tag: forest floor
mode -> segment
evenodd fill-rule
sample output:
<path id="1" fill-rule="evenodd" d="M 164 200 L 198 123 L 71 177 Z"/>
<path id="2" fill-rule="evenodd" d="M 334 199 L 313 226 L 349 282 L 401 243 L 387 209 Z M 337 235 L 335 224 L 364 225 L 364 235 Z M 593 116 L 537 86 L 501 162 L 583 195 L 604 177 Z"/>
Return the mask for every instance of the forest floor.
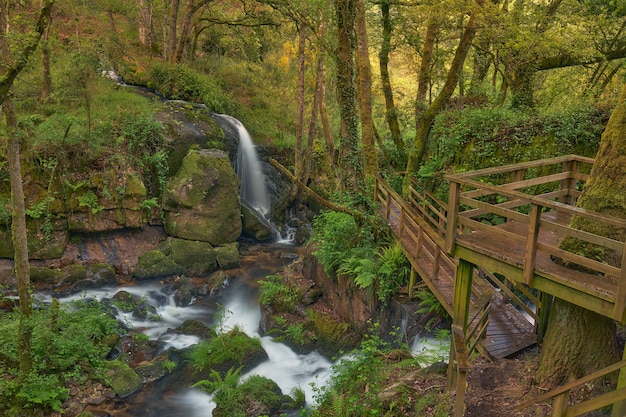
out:
<path id="1" fill-rule="evenodd" d="M 535 378 L 539 358 L 537 349 L 531 349 L 511 359 L 502 359 L 491 361 L 483 357 L 476 358 L 472 363 L 472 368 L 468 375 L 468 386 L 465 399 L 466 409 L 465 417 L 535 417 L 552 416 L 552 401 L 543 402 L 520 411 L 516 408 L 523 402 L 547 392 L 539 387 Z M 570 404 L 580 402 L 592 395 L 594 396 L 611 388 L 611 381 L 601 381 L 594 384 L 587 384 L 570 395 Z M 439 374 L 424 379 L 415 381 L 417 391 L 422 391 L 429 387 L 446 385 L 446 376 Z M 610 410 L 602 410 L 585 414 L 586 417 L 594 417 L 611 416 Z"/>

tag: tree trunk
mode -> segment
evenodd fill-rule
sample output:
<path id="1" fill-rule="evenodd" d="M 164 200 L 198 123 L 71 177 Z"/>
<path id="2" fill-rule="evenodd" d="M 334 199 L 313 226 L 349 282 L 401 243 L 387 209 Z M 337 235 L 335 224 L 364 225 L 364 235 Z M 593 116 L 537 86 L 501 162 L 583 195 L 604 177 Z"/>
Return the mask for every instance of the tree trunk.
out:
<path id="1" fill-rule="evenodd" d="M 335 0 L 337 23 L 338 48 L 337 53 L 337 95 L 341 120 L 339 158 L 340 182 L 340 188 L 359 195 L 364 189 L 362 160 L 358 145 L 358 125 L 357 114 L 355 106 L 356 96 L 354 76 L 355 72 L 353 55 L 354 49 L 354 30 L 356 14 L 356 0 Z"/>
<path id="2" fill-rule="evenodd" d="M 325 72 L 322 67 L 322 72 L 321 93 L 320 91 L 321 99 L 319 105 L 320 114 L 327 151 L 329 155 L 329 162 L 331 170 L 334 172 L 335 156 L 334 138 L 333 137 L 327 111 L 326 104 L 325 92 L 326 88 L 325 79 Z"/>
<path id="3" fill-rule="evenodd" d="M 174 62 L 177 43 L 177 25 L 179 6 L 179 0 L 171 0 L 170 5 L 170 10 L 168 26 L 168 39 L 166 51 L 167 60 L 171 63 Z"/>
<path id="4" fill-rule="evenodd" d="M 175 62 L 179 63 L 183 61 L 183 56 L 189 42 L 191 28 L 193 15 L 201 8 L 204 3 L 205 2 L 201 2 L 196 5 L 194 4 L 194 0 L 188 0 L 185 16 L 182 27 L 175 53 Z"/>
<path id="5" fill-rule="evenodd" d="M 409 154 L 406 173 L 403 183 L 403 193 L 408 193 L 410 182 L 410 178 L 416 174 L 421 164 L 423 155 L 426 148 L 428 137 L 434 120 L 438 113 L 442 110 L 454 91 L 458 80 L 458 75 L 467 55 L 476 32 L 475 15 L 473 12 L 468 21 L 456 51 L 447 76 L 446 81 L 441 91 L 437 97 L 422 115 L 417 125 L 416 137 L 412 148 Z"/>
<path id="6" fill-rule="evenodd" d="M 307 184 L 311 174 L 312 169 L 313 147 L 314 141 L 316 136 L 318 115 L 321 101 L 323 101 L 323 94 L 324 90 L 323 86 L 324 80 L 324 57 L 320 51 L 318 51 L 319 54 L 317 63 L 316 80 L 316 86 L 313 104 L 312 103 L 311 116 L 308 132 L 307 148 L 304 154 L 304 172 L 302 176 L 302 183 Z"/>
<path id="7" fill-rule="evenodd" d="M 558 383 L 570 376 L 579 377 L 611 364 L 618 359 L 616 339 L 616 330 L 614 322 L 610 319 L 557 299 L 550 317 L 540 360 L 539 377 L 543 384 L 549 387 Z M 589 178 L 577 202 L 577 206 L 596 212 L 626 219 L 626 86 L 624 86 L 621 95 L 602 136 L 600 147 Z M 597 259 L 615 265 L 621 265 L 621 254 L 611 252 L 606 249 L 572 239 L 565 239 L 561 246 L 562 249 L 592 255 Z M 621 241 L 626 240 L 626 229 L 612 227 L 575 216 L 570 225 L 575 228 Z M 560 357 L 563 349 L 568 349 L 567 356 Z"/>
<path id="8" fill-rule="evenodd" d="M 397 148 L 402 154 L 406 153 L 407 148 L 402 138 L 398 120 L 397 109 L 395 104 L 388 66 L 389 62 L 389 55 L 391 51 L 391 37 L 393 28 L 390 13 L 390 0 L 382 0 L 380 4 L 381 10 L 382 37 L 381 48 L 379 54 L 379 63 L 382 89 L 384 94 L 386 110 L 385 114 L 392 140 Z"/>
<path id="9" fill-rule="evenodd" d="M 28 375 L 32 367 L 31 344 L 32 329 L 29 320 L 32 310 L 32 306 L 30 282 L 30 274 L 27 243 L 27 232 L 25 218 L 25 207 L 20 160 L 20 146 L 17 131 L 17 120 L 13 103 L 10 99 L 6 99 L 2 106 L 6 122 L 8 134 L 8 153 L 11 189 L 12 221 L 12 234 L 14 249 L 14 264 L 18 287 L 20 310 L 20 315 L 18 345 L 18 352 L 20 364 L 19 376 L 23 381 Z"/>
<path id="10" fill-rule="evenodd" d="M 372 74 L 369 53 L 367 29 L 363 0 L 357 0 L 356 30 L 357 48 L 358 85 L 359 93 L 359 108 L 361 123 L 361 128 L 362 144 L 364 159 L 364 171 L 366 180 L 374 180 L 378 172 L 378 165 L 376 151 L 372 113 L 372 96 L 371 92 L 372 80 Z"/>
<path id="11" fill-rule="evenodd" d="M 430 75 L 436 37 L 436 33 L 438 26 L 435 18 L 431 18 L 427 27 L 427 30 L 422 51 L 422 57 L 418 77 L 418 86 L 416 98 L 415 118 L 416 124 L 416 128 L 418 127 L 422 114 L 428 106 L 427 97 L 431 80 Z"/>
<path id="12" fill-rule="evenodd" d="M 139 40 L 142 45 L 152 50 L 154 39 L 152 17 L 152 0 L 138 0 L 139 11 L 138 22 L 138 28 Z"/>
<path id="13" fill-rule="evenodd" d="M 50 53 L 49 38 L 50 20 L 42 37 L 41 46 L 42 68 L 42 84 L 41 97 L 43 101 L 47 101 L 51 98 L 53 91 L 52 80 L 51 76 L 50 63 Z"/>
<path id="14" fill-rule="evenodd" d="M 304 154 L 302 145 L 304 118 L 304 112 L 305 68 L 306 29 L 304 24 L 300 24 L 299 32 L 298 53 L 298 73 L 297 96 L 297 105 L 296 126 L 294 152 L 294 166 L 295 176 L 299 181 L 303 181 L 304 165 L 303 156 Z M 296 196 L 298 192 L 298 186 L 293 182 L 289 195 L 289 201 L 292 201 Z"/>

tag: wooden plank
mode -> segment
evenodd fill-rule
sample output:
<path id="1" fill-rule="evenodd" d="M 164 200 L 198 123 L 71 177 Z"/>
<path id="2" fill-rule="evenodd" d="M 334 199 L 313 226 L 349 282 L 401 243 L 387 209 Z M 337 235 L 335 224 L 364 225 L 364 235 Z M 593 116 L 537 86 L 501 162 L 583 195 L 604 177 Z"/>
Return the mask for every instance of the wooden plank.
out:
<path id="1" fill-rule="evenodd" d="M 508 209 L 502 204 L 495 205 L 468 198 L 461 194 L 460 203 L 471 207 L 475 207 L 479 210 L 467 210 L 459 213 L 459 216 L 468 217 L 475 217 L 481 215 L 490 213 L 499 215 L 508 219 L 516 220 L 522 222 L 526 222 L 527 216 L 516 211 Z M 520 205 L 529 204 L 529 202 L 527 201 Z M 515 202 L 522 202 L 523 200 L 519 199 Z"/>
<path id="2" fill-rule="evenodd" d="M 623 324 L 626 320 L 626 253 L 626 245 L 625 243 L 622 255 L 621 268 L 616 295 L 615 308 L 613 319 Z"/>
<path id="3" fill-rule="evenodd" d="M 445 248 L 446 252 L 451 253 L 453 250 L 456 238 L 457 230 L 457 220 L 459 207 L 460 189 L 460 184 L 456 182 L 451 182 L 450 185 L 448 213 L 448 220 L 445 241 Z"/>
<path id="4" fill-rule="evenodd" d="M 612 391 L 611 391 L 578 404 L 569 406 L 564 415 L 566 417 L 572 417 L 579 416 L 592 411 L 601 409 L 602 408 L 615 403 L 626 398 L 626 387 Z"/>

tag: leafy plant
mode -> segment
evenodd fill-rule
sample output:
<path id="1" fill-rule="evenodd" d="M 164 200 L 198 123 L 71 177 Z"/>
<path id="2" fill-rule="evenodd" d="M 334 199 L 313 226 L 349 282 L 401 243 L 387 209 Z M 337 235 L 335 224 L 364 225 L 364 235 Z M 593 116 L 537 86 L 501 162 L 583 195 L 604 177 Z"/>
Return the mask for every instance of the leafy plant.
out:
<path id="1" fill-rule="evenodd" d="M 78 196 L 77 197 L 78 202 L 80 207 L 85 207 L 89 208 L 94 215 L 104 210 L 104 206 L 99 204 L 99 199 L 93 191 L 90 190 L 85 193 Z"/>
<path id="2" fill-rule="evenodd" d="M 110 343 L 122 331 L 116 319 L 107 313 L 104 306 L 99 303 L 79 300 L 66 305 L 54 301 L 50 308 L 35 309 L 26 324 L 32 328 L 32 344 L 33 370 L 23 382 L 12 377 L 18 373 L 16 368 L 19 361 L 17 346 L 18 322 L 18 312 L 8 313 L 0 317 L 0 395 L 0 412 L 7 412 L 13 408 L 60 410 L 61 404 L 68 394 L 67 384 L 71 381 L 78 382 L 91 378 L 106 379 L 105 357 L 111 348 Z"/>
<path id="3" fill-rule="evenodd" d="M 299 293 L 296 289 L 285 284 L 283 277 L 273 274 L 265 277 L 263 280 L 259 281 L 260 288 L 259 295 L 259 304 L 273 306 L 277 311 L 293 312 L 300 297 Z"/>

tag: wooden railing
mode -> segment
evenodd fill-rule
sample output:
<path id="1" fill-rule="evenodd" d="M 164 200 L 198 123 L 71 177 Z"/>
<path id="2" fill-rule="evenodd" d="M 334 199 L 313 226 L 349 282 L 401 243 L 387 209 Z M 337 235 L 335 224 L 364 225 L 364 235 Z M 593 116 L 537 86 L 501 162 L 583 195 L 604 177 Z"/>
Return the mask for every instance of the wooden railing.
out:
<path id="1" fill-rule="evenodd" d="M 453 324 L 451 331 L 452 336 L 451 349 L 451 355 L 448 368 L 449 377 L 448 380 L 448 391 L 455 390 L 456 394 L 454 413 L 454 417 L 463 417 L 465 413 L 465 396 L 467 388 L 467 375 L 471 368 L 469 357 L 470 353 L 467 349 L 467 340 L 464 334 L 463 329 Z"/>
<path id="2" fill-rule="evenodd" d="M 568 220 L 575 215 L 593 222 L 601 223 L 617 228 L 626 228 L 626 219 L 601 214 L 573 206 L 580 193 L 581 186 L 588 177 L 587 171 L 593 163 L 593 159 L 572 155 L 560 157 L 446 176 L 450 183 L 449 213 L 445 238 L 447 251 L 451 251 L 457 240 L 463 233 L 486 232 L 496 241 L 520 244 L 524 246 L 522 281 L 531 288 L 536 271 L 535 262 L 539 251 L 564 262 L 578 265 L 595 275 L 607 277 L 610 289 L 600 289 L 593 285 L 571 284 L 577 292 L 590 295 L 601 301 L 596 306 L 584 306 L 623 323 L 626 318 L 626 246 L 623 242 L 569 227 Z M 559 243 L 542 242 L 537 239 L 541 231 L 551 232 L 556 235 L 574 238 L 612 251 L 620 261 L 620 265 L 615 266 L 559 248 Z M 527 232 L 521 235 L 496 226 L 506 222 L 520 222 Z M 547 277 L 556 281 L 559 277 Z"/>
<path id="3" fill-rule="evenodd" d="M 569 404 L 569 397 L 571 391 L 593 382 L 617 371 L 626 369 L 626 360 L 623 360 L 610 366 L 579 379 L 566 384 L 539 396 L 524 402 L 518 405 L 517 409 L 521 411 L 533 405 L 546 401 L 552 401 L 552 417 L 573 417 L 582 415 L 589 412 L 613 405 L 613 417 L 621 417 L 626 415 L 626 404 L 624 403 L 626 398 L 626 386 L 618 383 L 617 389 L 586 400 L 577 404 Z"/>

